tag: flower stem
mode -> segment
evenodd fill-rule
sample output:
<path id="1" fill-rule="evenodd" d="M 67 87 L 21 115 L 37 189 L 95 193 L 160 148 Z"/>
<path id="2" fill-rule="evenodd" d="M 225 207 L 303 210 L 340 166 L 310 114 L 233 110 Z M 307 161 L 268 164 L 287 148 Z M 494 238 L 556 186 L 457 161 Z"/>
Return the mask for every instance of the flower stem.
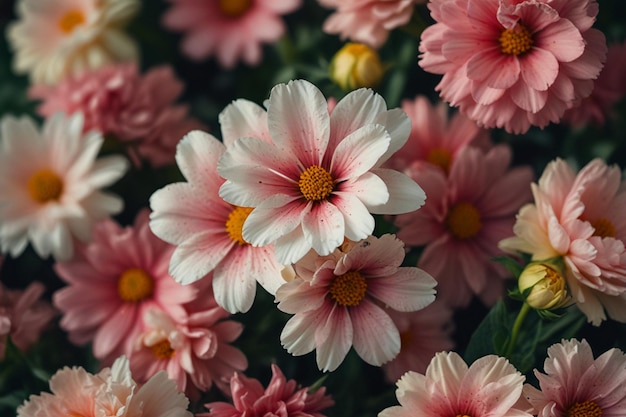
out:
<path id="1" fill-rule="evenodd" d="M 508 345 L 504 356 L 510 359 L 510 355 L 513 353 L 514 349 L 520 329 L 527 314 L 532 308 L 525 302 L 524 302 L 516 318 L 512 329 L 510 341 Z"/>

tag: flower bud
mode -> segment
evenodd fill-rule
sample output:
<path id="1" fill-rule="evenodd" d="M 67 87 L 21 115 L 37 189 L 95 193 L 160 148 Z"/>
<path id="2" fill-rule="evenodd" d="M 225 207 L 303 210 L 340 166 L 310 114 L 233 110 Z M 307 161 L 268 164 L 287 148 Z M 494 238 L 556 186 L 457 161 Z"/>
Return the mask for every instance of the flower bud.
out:
<path id="1" fill-rule="evenodd" d="M 384 74 L 384 70 L 383 65 L 376 50 L 364 44 L 356 43 L 346 43 L 335 55 L 330 63 L 329 72 L 330 78 L 343 89 L 348 91 L 363 87 L 375 87 L 380 81 Z"/>
<path id="2" fill-rule="evenodd" d="M 531 307 L 537 310 L 554 310 L 565 306 L 570 303 L 570 297 L 568 294 L 565 280 L 559 267 L 548 262 L 530 262 L 524 269 L 520 275 L 518 282 L 519 291 L 523 293 L 527 290 L 531 289 L 526 298 L 526 303 Z"/>

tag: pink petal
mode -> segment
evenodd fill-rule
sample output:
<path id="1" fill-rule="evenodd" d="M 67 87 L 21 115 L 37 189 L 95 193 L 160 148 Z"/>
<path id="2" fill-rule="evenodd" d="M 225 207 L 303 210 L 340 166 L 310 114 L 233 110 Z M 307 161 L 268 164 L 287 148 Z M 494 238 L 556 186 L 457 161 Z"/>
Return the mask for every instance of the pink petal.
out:
<path id="1" fill-rule="evenodd" d="M 390 214 L 394 215 L 406 213 L 414 211 L 418 209 L 425 203 L 426 195 L 420 186 L 413 180 L 405 174 L 394 170 L 381 168 L 377 168 L 371 171 L 382 179 L 386 185 L 389 193 L 389 200 L 381 205 L 367 206 L 371 213 L 378 214 Z"/>
<path id="2" fill-rule="evenodd" d="M 373 297 L 378 299 L 394 310 L 407 312 L 420 310 L 434 301 L 436 292 L 434 288 L 437 284 L 432 276 L 419 268 L 411 267 L 401 267 L 395 274 L 381 278 L 368 280 L 368 291 Z"/>
<path id="3" fill-rule="evenodd" d="M 312 203 L 308 203 L 285 196 L 285 195 L 278 194 L 264 200 L 262 204 L 255 208 L 250 214 L 246 220 L 243 227 L 243 239 L 255 246 L 264 246 L 274 242 L 279 238 L 287 234 L 300 226 L 304 217 L 311 209 Z"/>
<path id="4" fill-rule="evenodd" d="M 353 336 L 353 330 L 356 335 L 356 329 L 354 329 L 348 309 L 334 304 L 325 323 L 321 326 L 317 328 L 315 337 L 317 346 L 316 360 L 319 369 L 324 372 L 329 371 L 333 371 L 342 363 L 352 344 Z"/>
<path id="5" fill-rule="evenodd" d="M 350 193 L 336 192 L 333 195 L 332 204 L 334 204 L 342 214 L 344 219 L 345 235 L 349 240 L 357 241 L 368 236 L 373 232 L 375 225 L 374 219 L 365 206 L 358 198 Z"/>
<path id="6" fill-rule="evenodd" d="M 327 201 L 322 201 L 312 205 L 311 210 L 305 214 L 302 220 L 302 230 L 313 248 L 317 253 L 323 256 L 329 254 L 335 249 L 343 243 L 345 232 L 345 227 L 343 215 L 336 206 Z"/>
<path id="7" fill-rule="evenodd" d="M 388 315 L 380 308 L 366 298 L 361 303 L 358 307 L 352 308 L 350 312 L 354 328 L 354 338 L 353 342 L 355 350 L 364 361 L 375 366 L 379 366 L 393 359 L 400 352 L 400 338 L 398 330 L 396 326 Z"/>
<path id="8" fill-rule="evenodd" d="M 583 53 L 585 49 L 585 43 L 578 29 L 569 21 L 565 19 L 560 19 L 545 28 L 535 36 L 535 47 L 548 51 L 560 62 L 570 62 L 580 57 Z"/>
<path id="9" fill-rule="evenodd" d="M 339 182 L 360 176 L 371 169 L 388 148 L 390 142 L 390 138 L 384 127 L 380 125 L 369 124 L 361 127 L 350 134 L 338 144 L 331 161 L 330 170 L 335 181 Z"/>
<path id="10" fill-rule="evenodd" d="M 526 54 L 520 58 L 521 75 L 525 83 L 532 89 L 540 91 L 546 91 L 555 81 L 559 71 L 559 63 L 552 53 L 540 48 L 533 48 L 532 51 Z"/>
<path id="11" fill-rule="evenodd" d="M 520 73 L 520 63 L 517 57 L 503 54 L 496 48 L 490 48 L 482 51 L 474 55 L 467 63 L 467 77 L 472 80 L 486 83 L 489 87 L 501 89 L 505 89 L 510 87 L 518 81 Z"/>

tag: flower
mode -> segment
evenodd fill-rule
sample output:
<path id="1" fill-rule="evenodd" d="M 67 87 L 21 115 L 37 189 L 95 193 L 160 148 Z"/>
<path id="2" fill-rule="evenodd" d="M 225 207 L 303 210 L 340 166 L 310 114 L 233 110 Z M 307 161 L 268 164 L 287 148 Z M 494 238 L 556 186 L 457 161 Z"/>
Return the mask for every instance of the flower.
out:
<path id="1" fill-rule="evenodd" d="M 217 1 L 195 0 L 168 0 L 173 4 L 163 17 L 163 25 L 168 29 L 184 33 L 182 44 L 182 52 L 194 60 L 202 60 L 215 55 L 220 65 L 225 68 L 232 68 L 240 59 L 250 65 L 258 65 L 262 57 L 262 43 L 274 43 L 285 33 L 285 25 L 280 16 L 294 11 L 302 5 L 301 0 L 221 0 Z"/>
<path id="2" fill-rule="evenodd" d="M 364 44 L 356 43 L 346 43 L 334 56 L 329 67 L 329 74 L 331 79 L 343 89 L 348 91 L 364 87 L 376 87 L 384 75 L 384 68 L 377 51 Z"/>
<path id="3" fill-rule="evenodd" d="M 175 76 L 170 66 L 154 67 L 143 75 L 138 72 L 137 63 L 127 63 L 107 66 L 65 78 L 55 86 L 42 84 L 31 87 L 29 93 L 30 97 L 43 100 L 37 111 L 45 118 L 60 110 L 69 114 L 81 111 L 85 118 L 84 131 L 96 129 L 108 137 L 113 137 L 124 145 L 132 160 L 139 166 L 139 158 L 147 159 L 153 166 L 158 167 L 173 163 L 176 145 L 182 136 L 192 129 L 202 128 L 202 124 L 189 116 L 187 106 L 173 104 L 183 91 L 183 84 Z"/>
<path id="4" fill-rule="evenodd" d="M 351 92 L 339 101 L 329 116 L 327 102 L 319 90 L 307 81 L 298 80 L 274 86 L 268 101 L 267 121 L 270 141 L 259 138 L 240 138 L 227 148 L 218 165 L 218 173 L 227 180 L 220 188 L 220 196 L 231 204 L 254 208 L 243 225 L 243 239 L 254 246 L 263 246 L 274 243 L 277 260 L 283 264 L 295 263 L 312 248 L 320 255 L 327 255 L 342 243 L 345 237 L 354 241 L 366 238 L 374 229 L 374 219 L 370 213 L 383 214 L 397 214 L 415 210 L 423 204 L 425 197 L 421 188 L 405 174 L 378 167 L 407 140 L 410 125 L 407 116 L 399 109 L 387 111 L 384 99 L 370 90 L 361 89 Z"/>
<path id="5" fill-rule="evenodd" d="M 596 0 L 573 0 L 569 1 L 533 0 L 506 1 L 502 0 L 432 0 L 428 5 L 432 17 L 437 23 L 425 29 L 421 36 L 419 65 L 427 71 L 444 75 L 436 88 L 442 97 L 484 127 L 502 127 L 511 133 L 525 133 L 532 125 L 543 127 L 550 122 L 558 122 L 566 110 L 591 93 L 594 81 L 600 73 L 606 53 L 605 39 L 603 33 L 591 27 L 599 10 Z"/>
<path id="6" fill-rule="evenodd" d="M 13 257 L 20 255 L 30 241 L 37 254 L 42 257 L 53 256 L 58 260 L 69 260 L 73 254 L 73 237 L 83 242 L 90 240 L 93 224 L 121 211 L 124 202 L 118 197 L 99 190 L 110 185 L 123 176 L 127 169 L 127 161 L 118 155 L 95 159 L 104 141 L 98 132 L 82 133 L 83 117 L 79 114 L 68 117 L 57 113 L 45 121 L 42 131 L 38 132 L 32 120 L 26 116 L 18 119 L 8 115 L 0 121 L 0 237 L 1 252 L 10 252 Z"/>
<path id="7" fill-rule="evenodd" d="M 261 417 L 271 415 L 286 417 L 306 416 L 315 417 L 324 417 L 321 411 L 335 403 L 330 396 L 325 394 L 325 387 L 320 387 L 313 391 L 309 388 L 299 386 L 295 380 L 287 380 L 284 375 L 276 364 L 272 364 L 272 379 L 265 390 L 258 380 L 246 377 L 236 372 L 232 377 L 230 383 L 233 404 L 222 402 L 214 402 L 204 405 L 210 412 L 198 414 L 197 417 Z"/>
<path id="8" fill-rule="evenodd" d="M 564 160 L 557 159 L 548 164 L 537 183 L 531 185 L 535 203 L 526 205 L 520 209 L 513 231 L 515 236 L 501 241 L 500 247 L 509 252 L 521 252 L 531 254 L 533 260 L 541 261 L 546 259 L 562 257 L 565 265 L 565 277 L 569 291 L 578 307 L 592 324 L 598 325 L 606 318 L 605 309 L 609 316 L 617 321 L 626 322 L 626 252 L 624 245 L 626 238 L 626 222 L 623 213 L 626 203 L 626 194 L 619 166 L 609 166 L 600 159 L 595 159 L 586 165 L 577 175 Z"/>
<path id="9" fill-rule="evenodd" d="M 176 390 L 176 384 L 167 378 L 165 371 L 158 374 L 139 387 L 132 377 L 126 357 L 119 357 L 110 368 L 106 368 L 94 375 L 80 367 L 64 368 L 56 372 L 49 381 L 51 393 L 43 392 L 39 395 L 31 395 L 17 410 L 17 417 L 63 417 L 67 416 L 98 417 L 102 415 L 148 417 L 192 417 L 191 413 L 187 411 L 188 399 Z"/>
<path id="10" fill-rule="evenodd" d="M 626 411 L 626 355 L 618 349 L 614 348 L 607 351 L 595 359 L 587 340 L 562 340 L 548 348 L 548 357 L 544 363 L 545 374 L 535 369 L 534 373 L 538 380 L 541 391 L 528 384 L 524 386 L 524 396 L 534 408 L 534 412 L 541 417 L 558 417 L 611 416 L 625 415 Z"/>
<path id="11" fill-rule="evenodd" d="M 498 242 L 509 235 L 515 220 L 514 215 L 522 205 L 530 200 L 529 186 L 533 175 L 530 167 L 509 168 L 511 149 L 505 145 L 498 145 L 486 152 L 470 146 L 463 148 L 454 159 L 448 176 L 438 167 L 423 164 L 410 172 L 411 177 L 422 185 L 428 197 L 425 206 L 416 212 L 397 216 L 394 222 L 399 229 L 398 237 L 412 247 L 425 246 L 417 265 L 434 276 L 438 283 L 438 296 L 453 307 L 463 307 L 468 305 L 473 295 L 478 295 L 486 305 L 492 305 L 502 296 L 504 289 L 503 278 L 510 277 L 506 270 L 491 258 L 504 254 L 498 247 Z"/>
<path id="12" fill-rule="evenodd" d="M 86 70 L 100 67 L 110 62 L 133 61 L 137 59 L 138 53 L 136 43 L 122 31 L 122 27 L 137 13 L 140 4 L 139 0 L 18 0 L 16 9 L 19 20 L 7 26 L 7 37 L 15 53 L 13 67 L 15 72 L 21 74 L 29 74 L 33 83 L 55 84 L 67 75 L 80 73 Z"/>
<path id="13" fill-rule="evenodd" d="M 523 293 L 527 290 L 529 291 L 524 301 L 531 307 L 538 310 L 551 310 L 560 308 L 569 304 L 571 299 L 567 291 L 566 282 L 561 270 L 557 265 L 552 265 L 547 262 L 530 262 L 523 270 L 519 277 L 518 284 L 519 290 Z"/>
<path id="14" fill-rule="evenodd" d="M 48 302 L 41 300 L 45 288 L 41 282 L 31 282 L 25 290 L 10 290 L 0 283 L 0 361 L 4 361 L 6 350 L 7 338 L 10 337 L 12 343 L 23 352 L 37 342 L 42 331 L 57 313 Z"/>
<path id="15" fill-rule="evenodd" d="M 365 43 L 374 48 L 380 48 L 386 41 L 390 31 L 408 23 L 412 16 L 415 4 L 424 3 L 426 0 L 317 0 L 321 5 L 335 10 L 324 23 L 323 30 L 329 34 L 339 34 L 342 40 L 347 38 L 354 41 Z"/>
<path id="16" fill-rule="evenodd" d="M 222 200 L 217 193 L 224 180 L 217 174 L 218 161 L 227 147 L 208 133 L 193 131 L 184 137 L 178 146 L 176 156 L 177 163 L 187 182 L 171 184 L 153 194 L 150 199 L 152 210 L 150 226 L 154 233 L 162 239 L 176 246 L 170 262 L 169 270 L 174 279 L 183 284 L 193 283 L 213 271 L 213 286 L 217 303 L 231 313 L 248 311 L 254 301 L 257 281 L 272 294 L 282 282 L 281 267 L 276 261 L 271 247 L 253 247 L 242 236 L 242 227 L 251 210 L 248 206 L 234 206 Z M 252 103 L 240 102 L 227 108 L 221 116 L 225 126 L 225 142 L 230 143 L 232 130 L 246 128 L 244 114 L 249 115 L 255 125 L 260 122 L 254 116 Z M 229 124 L 230 117 L 236 119 L 233 124 Z"/>
<path id="17" fill-rule="evenodd" d="M 468 366 L 456 352 L 438 352 L 430 363 L 424 375 L 410 370 L 397 381 L 396 395 L 400 405 L 387 408 L 379 413 L 378 417 L 441 416 L 482 416 L 505 417 L 532 417 L 526 412 L 516 407 L 522 392 L 524 378 L 505 358 L 494 355 L 488 355 L 480 358 Z"/>
<path id="18" fill-rule="evenodd" d="M 276 295 L 279 310 L 295 315 L 287 322 L 281 334 L 281 342 L 290 354 L 298 356 L 317 350 L 316 358 L 319 369 L 325 371 L 333 371 L 339 366 L 352 345 L 363 360 L 370 364 L 378 366 L 393 359 L 400 352 L 400 335 L 398 329 L 385 310 L 390 309 L 405 312 L 420 310 L 434 301 L 435 281 L 430 275 L 417 268 L 400 266 L 404 258 L 404 244 L 393 235 L 386 234 L 379 238 L 371 236 L 362 241 L 348 245 L 323 258 L 312 252 L 294 266 L 298 277 L 278 288 Z"/>
<path id="19" fill-rule="evenodd" d="M 67 285 L 53 294 L 53 304 L 64 313 L 59 325 L 69 333 L 70 342 L 77 344 L 91 343 L 95 357 L 109 363 L 120 354 L 131 355 L 136 339 L 144 329 L 143 314 L 151 308 L 160 308 L 175 318 L 187 316 L 183 304 L 194 299 L 197 289 L 180 285 L 167 273 L 168 264 L 174 248 L 152 234 L 148 225 L 148 211 L 144 210 L 138 214 L 133 225 L 123 228 L 110 219 L 96 225 L 93 241 L 79 247 L 75 258 L 70 261 L 55 263 L 54 270 Z"/>

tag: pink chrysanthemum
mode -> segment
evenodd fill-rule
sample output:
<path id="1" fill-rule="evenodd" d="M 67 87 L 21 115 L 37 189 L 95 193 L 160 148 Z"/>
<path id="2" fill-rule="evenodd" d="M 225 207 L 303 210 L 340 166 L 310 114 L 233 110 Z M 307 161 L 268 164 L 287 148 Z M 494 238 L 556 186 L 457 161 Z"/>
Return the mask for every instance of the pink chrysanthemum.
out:
<path id="1" fill-rule="evenodd" d="M 474 147 L 467 147 L 457 154 L 447 178 L 441 169 L 424 165 L 409 174 L 422 185 L 428 197 L 425 206 L 416 212 L 398 216 L 394 222 L 399 228 L 398 237 L 411 246 L 425 246 L 417 265 L 434 276 L 438 283 L 438 296 L 454 307 L 464 307 L 470 302 L 472 295 L 478 295 L 486 305 L 492 305 L 503 294 L 504 288 L 503 278 L 509 276 L 506 270 L 491 258 L 504 253 L 498 248 L 498 242 L 510 234 L 515 220 L 514 216 L 521 206 L 532 198 L 529 189 L 533 174 L 529 167 L 508 168 L 512 151 L 505 145 L 497 145 L 486 153 Z"/>
<path id="2" fill-rule="evenodd" d="M 547 166 L 537 184 L 531 184 L 535 203 L 521 207 L 513 230 L 516 236 L 499 243 L 503 249 L 531 254 L 533 260 L 543 260 L 562 256 L 566 267 L 565 276 L 569 291 L 578 307 L 592 324 L 597 325 L 606 319 L 605 308 L 610 318 L 626 323 L 626 250 L 624 246 L 626 239 L 626 218 L 623 214 L 626 207 L 626 191 L 619 166 L 608 166 L 600 159 L 592 160 L 577 175 L 565 161 L 557 159 Z"/>
<path id="3" fill-rule="evenodd" d="M 422 270 L 412 267 L 400 267 L 405 255 L 403 242 L 392 235 L 384 235 L 380 238 L 371 236 L 365 240 L 344 245 L 343 250 L 337 250 L 328 256 L 320 257 L 312 252 L 295 265 L 297 278 L 281 286 L 276 293 L 279 310 L 295 315 L 286 323 L 281 335 L 281 342 L 288 352 L 296 356 L 307 354 L 315 349 L 318 367 L 324 371 L 333 371 L 339 366 L 352 346 L 363 360 L 377 367 L 393 359 L 400 352 L 400 335 L 397 327 L 386 312 L 386 308 L 404 312 L 420 310 L 434 301 L 436 280 Z"/>
<path id="4" fill-rule="evenodd" d="M 468 367 L 461 357 L 454 352 L 439 352 L 431 361 L 424 375 L 411 371 L 407 372 L 397 383 L 396 395 L 400 405 L 387 408 L 379 413 L 378 417 L 452 416 L 530 417 L 532 415 L 515 407 L 520 398 L 522 393 L 524 378 L 505 358 L 491 355 L 480 358 Z"/>
<path id="5" fill-rule="evenodd" d="M 596 0 L 451 0 L 433 0 L 428 4 L 432 16 L 437 22 L 422 33 L 420 48 L 421 56 L 420 66 L 430 72 L 444 75 L 437 88 L 443 98 L 485 127 L 504 127 L 508 132 L 525 133 L 532 125 L 544 127 L 551 121 L 558 122 L 567 108 L 572 107 L 576 101 L 588 96 L 593 88 L 593 81 L 600 73 L 607 50 L 604 35 L 591 27 L 599 10 Z"/>
<path id="6" fill-rule="evenodd" d="M 45 289 L 42 283 L 33 282 L 25 290 L 9 290 L 0 282 L 0 361 L 4 360 L 6 348 L 7 337 L 10 337 L 12 343 L 19 349 L 24 351 L 37 342 L 42 331 L 57 313 L 48 302 L 41 299 Z"/>
<path id="7" fill-rule="evenodd" d="M 367 44 L 374 48 L 380 48 L 386 41 L 390 31 L 408 23 L 412 16 L 415 5 L 419 3 L 425 3 L 427 0 L 317 0 L 321 5 L 337 10 L 324 22 L 323 31 L 330 34 L 339 34 L 342 40 L 347 39 Z"/>
<path id="8" fill-rule="evenodd" d="M 175 76 L 170 66 L 164 66 L 153 68 L 143 75 L 139 73 L 136 63 L 112 65 L 86 72 L 78 76 L 67 77 L 56 86 L 38 85 L 31 87 L 29 94 L 32 98 L 44 100 L 38 108 L 39 114 L 46 117 L 58 111 L 67 113 L 82 112 L 85 118 L 84 131 L 95 129 L 107 136 L 111 136 L 122 144 L 135 164 L 139 165 L 140 159 L 148 160 L 153 166 L 157 167 L 173 163 L 176 145 L 182 136 L 191 130 L 202 128 L 202 124 L 188 115 L 188 106 L 173 104 L 183 91 L 183 84 Z"/>
<path id="9" fill-rule="evenodd" d="M 108 363 L 121 354 L 128 355 L 132 352 L 136 339 L 144 328 L 142 317 L 150 308 L 158 308 L 177 318 L 185 317 L 186 313 L 182 304 L 194 299 L 197 290 L 192 287 L 183 286 L 174 281 L 167 271 L 170 258 L 174 248 L 151 234 L 148 223 L 148 210 L 139 213 L 133 226 L 122 228 L 110 219 L 96 225 L 93 241 L 80 247 L 73 261 L 55 263 L 55 272 L 69 285 L 57 291 L 53 296 L 54 305 L 64 313 L 59 325 L 69 333 L 70 340 L 77 345 L 92 342 L 94 356 Z"/>
<path id="10" fill-rule="evenodd" d="M 566 417 L 621 416 L 626 415 L 626 354 L 615 348 L 609 350 L 595 359 L 590 346 L 585 340 L 579 341 L 572 339 L 551 346 L 548 350 L 548 356 L 544 364 L 544 374 L 535 370 L 541 391 L 528 384 L 524 385 L 524 395 L 534 408 L 534 412 L 540 417 Z"/>
<path id="11" fill-rule="evenodd" d="M 163 24 L 168 29 L 184 33 L 182 52 L 194 60 L 201 60 L 212 56 L 216 57 L 221 66 L 231 69 L 240 59 L 250 65 L 258 65 L 262 57 L 262 44 L 275 42 L 282 36 L 286 29 L 285 25 L 280 16 L 294 11 L 301 6 L 302 0 L 210 0 L 169 0 L 172 6 L 163 17 Z"/>
<path id="12" fill-rule="evenodd" d="M 328 255 L 347 238 L 354 241 L 366 238 L 374 230 L 374 217 L 369 213 L 384 214 L 395 214 L 413 211 L 423 204 L 425 197 L 421 188 L 407 176 L 395 170 L 379 168 L 408 138 L 410 122 L 401 109 L 387 110 L 384 99 L 370 90 L 362 89 L 350 93 L 340 100 L 329 116 L 327 102 L 320 91 L 308 81 L 300 80 L 274 86 L 267 104 L 267 119 L 270 141 L 259 138 L 240 138 L 229 146 L 218 165 L 218 171 L 227 181 L 221 186 L 220 196 L 233 205 L 254 208 L 244 223 L 243 238 L 256 247 L 274 243 L 277 260 L 284 264 L 294 263 L 305 255 L 311 248 L 321 255 Z"/>
<path id="13" fill-rule="evenodd" d="M 165 371 L 157 374 L 144 384 L 140 386 L 133 380 L 126 357 L 121 357 L 114 362 L 111 368 L 106 368 L 95 375 L 88 373 L 83 367 L 64 368 L 55 373 L 49 381 L 51 393 L 43 392 L 39 395 L 32 395 L 17 410 L 17 417 L 57 417 L 78 416 L 85 417 L 120 416 L 147 417 L 193 417 L 187 409 L 189 402 L 185 396 L 177 391 L 175 383 L 168 379 Z"/>
<path id="14" fill-rule="evenodd" d="M 277 365 L 272 364 L 272 379 L 265 390 L 259 381 L 237 373 L 233 375 L 230 384 L 233 404 L 222 402 L 214 402 L 204 405 L 210 412 L 198 414 L 197 417 L 259 417 L 270 416 L 293 417 L 301 416 L 314 417 L 324 417 L 321 411 L 335 404 L 330 395 L 325 395 L 326 387 L 320 387 L 313 392 L 307 387 L 300 387 L 295 380 L 287 380 Z"/>

